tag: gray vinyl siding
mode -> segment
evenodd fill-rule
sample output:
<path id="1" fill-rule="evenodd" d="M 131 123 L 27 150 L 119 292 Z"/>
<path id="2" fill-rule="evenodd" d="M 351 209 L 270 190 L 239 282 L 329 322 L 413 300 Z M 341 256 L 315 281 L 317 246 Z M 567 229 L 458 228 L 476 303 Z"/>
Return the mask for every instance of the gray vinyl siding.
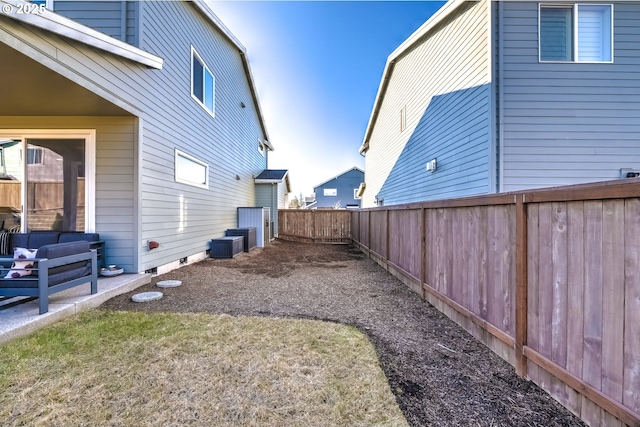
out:
<path id="1" fill-rule="evenodd" d="M 136 45 L 137 41 L 136 12 L 138 6 L 136 5 L 137 1 L 71 1 L 57 0 L 53 3 L 55 12 L 117 39 Z"/>
<path id="2" fill-rule="evenodd" d="M 276 236 L 278 232 L 278 208 L 281 208 L 279 204 L 279 196 L 280 188 L 284 187 L 284 183 L 279 184 L 260 184 L 256 185 L 255 202 L 255 207 L 270 207 L 271 220 L 273 224 L 273 232 Z"/>
<path id="3" fill-rule="evenodd" d="M 489 29 L 489 1 L 465 3 L 396 60 L 387 89 L 381 102 L 378 117 L 374 125 L 365 159 L 366 167 L 366 187 L 363 199 L 363 207 L 375 206 L 375 198 L 383 199 L 385 205 L 486 193 L 491 191 L 490 163 L 491 151 L 491 95 Z M 426 162 L 437 158 L 437 173 L 426 172 Z M 404 106 L 406 110 L 406 128 L 402 131 L 400 126 L 401 110 Z"/>
<path id="4" fill-rule="evenodd" d="M 98 147 L 97 156 L 107 156 L 97 160 L 100 174 L 112 167 L 115 172 L 107 181 L 96 183 L 101 187 L 96 195 L 96 214 L 103 222 L 95 227 L 109 239 L 127 236 L 118 242 L 117 264 L 132 265 L 133 271 L 145 271 L 208 250 L 211 238 L 224 235 L 224 229 L 236 227 L 236 207 L 253 206 L 255 201 L 254 177 L 266 168 L 266 159 L 255 148 L 257 138 L 265 139 L 238 49 L 201 16 L 190 2 L 157 2 L 139 2 L 141 21 L 141 48 L 164 59 L 163 70 L 155 70 L 75 41 L 6 19 L 0 29 L 0 37 L 14 37 L 21 51 L 107 100 L 136 116 L 134 137 L 127 141 L 135 148 L 126 153 Z M 191 97 L 190 82 L 191 44 L 195 47 L 216 77 L 216 114 L 214 119 Z M 204 189 L 174 182 L 174 153 L 176 148 L 209 164 L 209 189 Z M 109 215 L 120 212 L 131 219 L 120 225 L 111 224 Z M 159 241 L 160 247 L 150 252 L 147 248 L 147 240 Z M 130 185 L 135 193 L 132 201 L 129 190 L 121 194 L 122 185 Z M 52 118 L 52 123 L 60 123 L 65 127 L 65 118 Z M 107 239 L 107 247 L 114 244 Z"/>
<path id="5" fill-rule="evenodd" d="M 621 168 L 640 168 L 640 78 L 640 2 L 614 3 L 614 64 L 562 63 L 538 63 L 538 4 L 533 2 L 504 2 L 504 172 L 503 191 L 617 179 Z"/>
<path id="6" fill-rule="evenodd" d="M 141 171 L 141 242 L 151 239 L 164 243 L 164 251 L 143 252 L 143 266 L 162 265 L 192 253 L 206 250 L 212 236 L 224 235 L 224 229 L 237 227 L 236 207 L 255 206 L 255 185 L 252 178 L 266 168 L 266 159 L 255 148 L 257 138 L 266 139 L 262 133 L 239 51 L 205 20 L 197 10 L 187 3 L 169 2 L 141 2 L 141 48 L 163 57 L 166 62 L 161 73 L 150 73 L 145 95 L 151 104 L 147 109 L 154 112 L 144 120 Z M 192 98 L 190 78 L 192 44 L 215 77 L 215 119 Z M 209 189 L 203 189 L 175 182 L 173 166 L 175 148 L 209 164 Z M 189 25 L 174 25 L 178 21 Z M 240 107 L 242 101 L 247 108 Z"/>
<path id="7" fill-rule="evenodd" d="M 0 117 L 0 129 L 96 129 L 96 183 L 95 230 L 105 242 L 106 263 L 122 266 L 127 271 L 137 271 L 135 261 L 137 256 L 134 250 L 134 237 L 136 230 L 135 214 L 134 210 L 136 193 L 133 163 L 135 158 L 135 131 L 136 125 L 134 117 Z"/>

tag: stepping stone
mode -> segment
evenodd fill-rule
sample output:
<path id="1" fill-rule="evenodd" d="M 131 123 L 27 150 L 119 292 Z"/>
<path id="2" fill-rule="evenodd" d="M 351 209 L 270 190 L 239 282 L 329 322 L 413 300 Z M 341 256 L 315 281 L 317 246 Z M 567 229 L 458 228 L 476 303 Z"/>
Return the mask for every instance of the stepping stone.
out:
<path id="1" fill-rule="evenodd" d="M 159 281 L 156 285 L 157 287 L 164 288 L 170 288 L 177 287 L 182 285 L 182 281 L 178 280 L 166 280 L 162 281 Z"/>
<path id="2" fill-rule="evenodd" d="M 164 293 L 160 292 L 144 292 L 142 293 L 136 294 L 131 297 L 132 301 L 137 302 L 147 302 L 157 300 L 162 298 Z"/>

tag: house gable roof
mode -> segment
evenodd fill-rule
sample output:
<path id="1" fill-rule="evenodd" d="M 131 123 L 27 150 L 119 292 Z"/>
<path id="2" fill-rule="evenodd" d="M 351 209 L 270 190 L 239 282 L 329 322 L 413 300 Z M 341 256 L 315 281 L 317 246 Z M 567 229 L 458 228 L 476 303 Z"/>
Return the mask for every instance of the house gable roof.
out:
<path id="1" fill-rule="evenodd" d="M 29 4 L 23 0 L 0 0 L 0 7 L 13 10 L 14 13 L 3 13 L 3 15 L 22 23 L 31 25 L 74 40 L 136 62 L 155 69 L 162 69 L 164 59 L 129 44 L 107 35 L 47 9 L 43 13 L 23 14 L 15 13 L 19 5 Z M 264 137 L 263 144 L 272 152 L 274 148 L 270 142 L 265 123 L 247 56 L 246 49 L 230 31 L 211 10 L 204 0 L 187 1 L 199 10 L 211 24 L 215 27 L 238 49 L 260 124 Z"/>
<path id="2" fill-rule="evenodd" d="M 41 13 L 26 13 L 22 14 L 16 13 L 18 6 L 28 4 L 28 2 L 21 0 L 0 0 L 0 6 L 3 11 L 12 9 L 13 13 L 3 13 L 3 15 L 20 22 L 28 24 L 77 41 L 131 60 L 152 68 L 162 69 L 164 59 L 136 47 L 109 36 L 47 9 Z"/>
<path id="3" fill-rule="evenodd" d="M 390 54 L 387 60 L 368 124 L 365 133 L 363 142 L 359 150 L 361 154 L 365 153 L 369 147 L 369 140 L 373 131 L 382 103 L 396 63 L 404 54 L 421 41 L 431 30 L 454 12 L 460 6 L 464 4 L 466 0 L 449 0 L 429 19 Z"/>
<path id="4" fill-rule="evenodd" d="M 354 170 L 360 171 L 360 172 L 364 174 L 363 170 L 357 167 L 352 167 L 352 168 L 327 180 L 313 187 L 315 192 L 317 188 L 322 186 Z"/>

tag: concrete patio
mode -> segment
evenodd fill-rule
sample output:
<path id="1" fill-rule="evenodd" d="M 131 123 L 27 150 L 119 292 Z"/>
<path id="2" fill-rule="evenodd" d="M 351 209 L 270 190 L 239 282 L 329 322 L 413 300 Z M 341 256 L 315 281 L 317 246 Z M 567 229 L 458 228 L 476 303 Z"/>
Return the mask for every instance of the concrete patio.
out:
<path id="1" fill-rule="evenodd" d="M 0 311 L 0 344 L 15 338 L 26 335 L 53 323 L 81 312 L 100 305 L 107 300 L 121 294 L 129 292 L 151 281 L 151 274 L 125 274 L 114 277 L 101 277 L 98 281 L 98 293 L 90 295 L 89 283 L 54 294 L 49 297 L 49 312 L 39 315 L 37 299 L 19 304 Z"/>

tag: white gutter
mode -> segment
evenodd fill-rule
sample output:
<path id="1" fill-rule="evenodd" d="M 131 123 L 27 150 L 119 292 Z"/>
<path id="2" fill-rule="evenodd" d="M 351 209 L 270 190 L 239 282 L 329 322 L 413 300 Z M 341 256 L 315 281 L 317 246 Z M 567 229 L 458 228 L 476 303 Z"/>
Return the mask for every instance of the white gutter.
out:
<path id="1" fill-rule="evenodd" d="M 464 4 L 467 0 L 450 0 L 440 9 L 394 51 L 390 54 L 387 60 L 380 85 L 376 97 L 363 142 L 360 148 L 360 154 L 364 154 L 369 147 L 369 140 L 379 113 L 380 107 L 388 86 L 396 61 L 406 52 L 416 44 L 437 25 L 449 16 L 460 6 Z"/>
<path id="2" fill-rule="evenodd" d="M 0 10 L 2 14 L 22 23 L 28 24 L 77 41 L 102 50 L 131 60 L 155 69 L 162 69 L 163 59 L 95 30 L 47 9 L 42 10 L 33 8 L 34 5 L 29 2 L 21 0 L 0 0 Z"/>

